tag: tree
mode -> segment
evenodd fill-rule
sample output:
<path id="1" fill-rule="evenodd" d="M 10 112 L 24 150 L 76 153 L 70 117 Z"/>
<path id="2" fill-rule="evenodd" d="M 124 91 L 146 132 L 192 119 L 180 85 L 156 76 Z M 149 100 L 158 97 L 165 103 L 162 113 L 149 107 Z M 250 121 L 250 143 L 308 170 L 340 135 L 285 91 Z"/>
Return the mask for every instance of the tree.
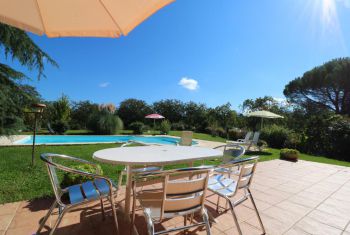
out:
<path id="1" fill-rule="evenodd" d="M 224 128 L 225 131 L 227 131 L 227 129 L 233 127 L 236 123 L 236 119 L 237 115 L 235 111 L 231 110 L 231 105 L 232 104 L 228 103 L 227 104 L 215 107 L 215 108 L 209 110 L 209 116 L 210 122 L 214 122 L 217 123 L 218 126 Z"/>
<path id="2" fill-rule="evenodd" d="M 185 104 L 184 111 L 184 121 L 186 125 L 187 128 L 192 129 L 198 131 L 204 131 L 206 128 L 208 124 L 207 119 L 207 111 L 208 111 L 207 107 L 203 104 L 198 104 L 194 102 L 189 102 Z"/>
<path id="3" fill-rule="evenodd" d="M 16 132 L 23 126 L 24 110 L 28 104 L 25 102 L 37 102 L 39 98 L 37 94 L 34 94 L 35 88 L 20 83 L 23 79 L 28 79 L 28 77 L 22 73 L 13 69 L 6 64 L 0 63 L 0 116 L 0 135 L 5 134 L 11 134 Z M 28 35 L 23 31 L 4 24 L 0 24 L 0 48 L 3 53 L 5 58 L 11 58 L 12 60 L 16 60 L 23 66 L 30 70 L 34 69 L 38 71 L 38 78 L 46 75 L 43 74 L 45 63 L 49 63 L 52 65 L 57 66 L 56 62 L 36 45 Z"/>
<path id="4" fill-rule="evenodd" d="M 160 114 L 167 118 L 171 123 L 175 123 L 179 122 L 183 120 L 184 114 L 185 105 L 182 101 L 174 99 L 166 99 L 154 103 L 153 106 L 155 112 Z"/>
<path id="5" fill-rule="evenodd" d="M 270 111 L 275 113 L 279 113 L 281 112 L 281 108 L 279 104 L 273 97 L 269 96 L 263 96 L 265 97 L 261 97 L 254 99 L 256 100 L 250 99 L 246 99 L 241 106 L 243 113 L 247 112 L 251 112 L 261 110 L 265 110 Z"/>
<path id="6" fill-rule="evenodd" d="M 117 112 L 119 117 L 123 120 L 125 126 L 128 127 L 131 123 L 139 121 L 140 122 L 144 122 L 145 118 L 146 115 L 151 113 L 152 109 L 148 106 L 146 102 L 142 100 L 132 99 L 126 99 L 120 103 L 120 106 Z"/>
<path id="7" fill-rule="evenodd" d="M 74 102 L 72 103 L 71 116 L 71 120 L 70 125 L 72 129 L 85 129 L 87 128 L 87 124 L 89 120 L 89 115 L 90 115 L 98 110 L 98 105 L 89 101 L 82 101 L 78 102 Z"/>
<path id="8" fill-rule="evenodd" d="M 285 96 L 292 102 L 303 107 L 312 105 L 321 108 L 330 110 L 338 114 L 345 114 L 350 115 L 350 58 L 342 58 L 338 59 L 335 59 L 313 69 L 303 74 L 303 76 L 295 79 L 287 84 L 284 90 Z"/>
<path id="9" fill-rule="evenodd" d="M 68 123 L 70 120 L 70 113 L 71 113 L 69 100 L 67 96 L 63 95 L 62 96 L 62 97 L 53 103 L 52 123 L 52 127 L 54 131 L 60 134 L 62 134 L 69 128 Z"/>
<path id="10" fill-rule="evenodd" d="M 26 127 L 24 124 L 25 110 L 31 109 L 31 105 L 38 102 L 40 100 L 40 96 L 34 87 L 27 85 L 22 85 L 15 82 L 5 77 L 0 75 L 0 135 L 8 135 L 13 134 Z M 29 125 L 33 125 L 30 122 Z"/>

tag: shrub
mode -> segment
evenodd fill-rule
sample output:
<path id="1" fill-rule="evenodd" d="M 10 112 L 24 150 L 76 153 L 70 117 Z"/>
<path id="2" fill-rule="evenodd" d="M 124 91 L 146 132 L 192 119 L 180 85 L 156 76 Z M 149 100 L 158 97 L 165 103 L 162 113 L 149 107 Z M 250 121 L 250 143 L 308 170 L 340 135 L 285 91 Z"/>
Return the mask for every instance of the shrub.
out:
<path id="1" fill-rule="evenodd" d="M 296 161 L 298 160 L 299 152 L 299 151 L 295 149 L 291 149 L 283 148 L 285 149 L 281 149 L 280 154 L 280 158 L 283 159 L 287 160 Z"/>
<path id="2" fill-rule="evenodd" d="M 176 123 L 172 123 L 171 125 L 171 129 L 174 130 L 182 131 L 185 130 L 185 126 L 184 123 L 180 122 Z"/>
<path id="3" fill-rule="evenodd" d="M 169 121 L 167 120 L 165 120 L 161 122 L 160 127 L 160 129 L 159 127 L 161 133 L 163 134 L 167 134 L 169 133 L 171 129 L 171 125 Z"/>
<path id="4" fill-rule="evenodd" d="M 284 127 L 276 125 L 271 125 L 273 126 L 266 127 L 262 129 L 261 134 L 261 138 L 265 140 L 268 144 L 270 147 L 277 148 L 281 148 L 283 147 L 291 132 L 290 130 Z"/>
<path id="5" fill-rule="evenodd" d="M 129 127 L 133 132 L 135 134 L 142 134 L 144 130 L 144 123 L 140 122 L 134 122 L 130 124 Z"/>
<path id="6" fill-rule="evenodd" d="M 62 179 L 61 186 L 64 188 L 72 185 L 79 184 L 91 180 L 93 180 L 93 178 L 88 176 L 85 176 L 77 174 L 65 172 Z M 101 175 L 103 175 L 103 173 L 102 169 L 100 165 L 97 165 L 97 167 L 87 164 L 79 164 L 81 165 L 77 165 L 70 167 L 73 169 L 74 169 L 90 173 L 98 173 Z"/>
<path id="7" fill-rule="evenodd" d="M 290 132 L 287 139 L 286 140 L 284 144 L 285 149 L 286 148 L 301 149 L 302 139 L 302 135 L 298 134 L 294 132 Z"/>
<path id="8" fill-rule="evenodd" d="M 89 119 L 88 126 L 88 128 L 97 134 L 104 134 L 108 135 L 115 134 L 118 130 L 122 130 L 123 128 L 123 123 L 121 119 L 117 116 L 111 113 L 104 110 L 100 111 L 98 111 L 91 115 Z"/>
<path id="9" fill-rule="evenodd" d="M 215 133 L 216 132 L 218 136 L 225 138 L 228 137 L 226 135 L 226 131 L 221 127 L 219 127 L 215 129 Z"/>
<path id="10" fill-rule="evenodd" d="M 243 139 L 245 136 L 245 132 L 243 130 L 236 128 L 234 129 L 229 129 L 228 132 L 228 138 L 231 140 Z"/>
<path id="11" fill-rule="evenodd" d="M 56 120 L 58 121 L 53 122 L 51 126 L 52 126 L 52 128 L 56 133 L 60 134 L 64 134 L 69 128 L 69 126 L 67 122 L 60 120 Z"/>
<path id="12" fill-rule="evenodd" d="M 257 146 L 259 147 L 259 150 L 262 150 L 268 146 L 267 142 L 264 140 L 258 140 Z"/>

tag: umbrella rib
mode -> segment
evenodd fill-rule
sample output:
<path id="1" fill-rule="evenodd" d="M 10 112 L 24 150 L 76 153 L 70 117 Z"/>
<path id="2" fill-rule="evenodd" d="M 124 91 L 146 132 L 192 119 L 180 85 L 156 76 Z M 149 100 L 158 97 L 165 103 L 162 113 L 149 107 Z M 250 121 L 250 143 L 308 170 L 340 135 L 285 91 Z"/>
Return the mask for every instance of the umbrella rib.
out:
<path id="1" fill-rule="evenodd" d="M 120 33 L 117 34 L 122 35 L 120 34 L 124 35 L 124 34 L 121 28 L 114 18 L 105 5 L 102 0 L 99 0 L 100 3 L 106 11 L 112 20 L 115 25 L 118 29 Z"/>
<path id="2" fill-rule="evenodd" d="M 48 34 L 47 33 L 47 31 L 46 27 L 44 23 L 43 17 L 41 11 L 38 0 L 35 1 L 37 6 L 38 12 L 38 13 L 40 16 L 41 21 L 44 33 Z"/>

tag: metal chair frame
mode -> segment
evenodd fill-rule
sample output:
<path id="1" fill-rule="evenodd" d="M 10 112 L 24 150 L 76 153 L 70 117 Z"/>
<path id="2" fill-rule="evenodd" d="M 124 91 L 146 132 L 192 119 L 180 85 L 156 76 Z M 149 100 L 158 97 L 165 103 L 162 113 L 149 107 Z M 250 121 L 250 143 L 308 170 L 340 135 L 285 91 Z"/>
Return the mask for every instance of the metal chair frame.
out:
<path id="1" fill-rule="evenodd" d="M 252 194 L 249 188 L 253 178 L 259 157 L 256 156 L 248 158 L 235 160 L 221 166 L 222 168 L 226 168 L 230 169 L 239 166 L 240 170 L 237 181 L 229 178 L 231 177 L 225 178 L 223 174 L 217 174 L 219 178 L 223 179 L 217 180 L 221 188 L 217 189 L 212 189 L 211 186 L 215 184 L 209 184 L 208 190 L 218 195 L 217 209 L 218 209 L 219 201 L 220 197 L 224 198 L 229 205 L 238 231 L 240 235 L 242 235 L 242 232 L 238 222 L 237 216 L 234 208 L 250 198 L 252 203 L 260 224 L 260 226 L 264 234 L 266 233 L 265 229 Z M 239 200 L 233 201 L 232 199 L 237 193 L 240 189 L 244 190 L 244 196 L 238 199 Z M 224 190 L 229 189 L 226 191 L 230 193 L 222 193 L 218 190 Z"/>
<path id="2" fill-rule="evenodd" d="M 116 234 L 119 234 L 118 228 L 118 224 L 115 205 L 113 191 L 119 190 L 110 179 L 100 175 L 99 170 L 94 163 L 81 159 L 65 155 L 56 154 L 50 153 L 43 153 L 40 157 L 46 164 L 48 172 L 55 196 L 55 200 L 48 212 L 42 220 L 36 234 L 39 234 L 45 225 L 46 222 L 52 213 L 54 209 L 58 206 L 58 211 L 59 215 L 50 232 L 49 235 L 53 234 L 59 225 L 64 215 L 69 211 L 79 206 L 95 201 L 100 200 L 103 220 L 105 219 L 105 213 L 103 203 L 103 199 L 106 198 L 110 201 L 114 218 L 114 221 L 116 230 Z M 62 189 L 57 178 L 56 169 L 71 173 L 90 177 L 96 180 L 101 180 L 107 183 L 108 185 L 109 192 L 105 194 L 102 194 L 95 185 L 95 188 L 98 193 L 98 198 L 89 199 L 85 197 L 83 201 L 76 203 L 64 203 L 61 199 L 64 193 L 68 193 L 69 187 Z M 70 168 L 57 163 L 53 161 L 54 158 L 67 160 L 77 162 L 94 166 L 96 169 L 96 174 L 82 171 Z M 79 186 L 82 187 L 81 183 Z"/>
<path id="3" fill-rule="evenodd" d="M 144 173 L 140 174 L 135 174 L 133 178 L 133 204 L 132 225 L 135 221 L 135 213 L 136 201 L 139 195 L 137 191 L 138 183 L 144 184 L 144 182 L 151 181 L 158 183 L 162 183 L 160 213 L 159 217 L 152 217 L 150 208 L 145 207 L 144 210 L 145 217 L 147 225 L 149 235 L 167 234 L 172 232 L 181 231 L 200 226 L 205 226 L 208 235 L 211 234 L 208 214 L 204 204 L 205 202 L 206 194 L 210 172 L 213 168 L 203 167 L 193 167 L 189 168 L 177 169 L 157 172 Z M 172 218 L 177 216 L 185 216 L 185 223 L 183 227 L 177 227 L 166 230 L 155 232 L 154 225 L 156 223 L 161 223 L 164 218 Z M 189 208 L 182 208 L 175 210 L 166 210 L 170 208 L 167 203 L 173 203 L 177 206 L 181 207 L 181 199 L 183 204 L 187 200 L 195 199 L 199 198 L 200 202 Z M 202 215 L 203 221 L 192 225 L 193 214 L 198 212 Z M 185 185 L 198 182 L 203 184 L 201 187 L 194 191 L 189 190 Z M 191 217 L 191 224 L 187 225 L 186 221 L 189 214 Z M 174 184 L 179 184 L 175 187 L 184 186 L 174 191 Z M 183 177 L 189 177 L 185 181 Z M 142 208 L 142 201 L 140 201 L 141 206 Z M 142 190 L 141 192 L 145 191 L 149 190 Z"/>

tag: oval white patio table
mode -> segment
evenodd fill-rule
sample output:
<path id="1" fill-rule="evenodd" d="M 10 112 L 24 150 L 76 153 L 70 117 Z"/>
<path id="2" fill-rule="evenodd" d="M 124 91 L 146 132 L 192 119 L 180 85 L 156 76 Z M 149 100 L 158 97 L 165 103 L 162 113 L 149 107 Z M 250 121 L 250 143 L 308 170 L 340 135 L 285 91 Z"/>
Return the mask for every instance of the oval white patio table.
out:
<path id="1" fill-rule="evenodd" d="M 138 165 L 166 165 L 180 163 L 187 163 L 192 164 L 194 161 L 222 157 L 223 155 L 222 151 L 214 149 L 194 146 L 167 146 L 151 146 L 121 147 L 99 150 L 93 154 L 93 158 L 96 160 L 104 163 L 120 165 L 125 165 L 127 170 L 127 179 L 125 197 L 125 212 L 126 214 L 130 213 L 131 185 L 131 167 Z"/>

